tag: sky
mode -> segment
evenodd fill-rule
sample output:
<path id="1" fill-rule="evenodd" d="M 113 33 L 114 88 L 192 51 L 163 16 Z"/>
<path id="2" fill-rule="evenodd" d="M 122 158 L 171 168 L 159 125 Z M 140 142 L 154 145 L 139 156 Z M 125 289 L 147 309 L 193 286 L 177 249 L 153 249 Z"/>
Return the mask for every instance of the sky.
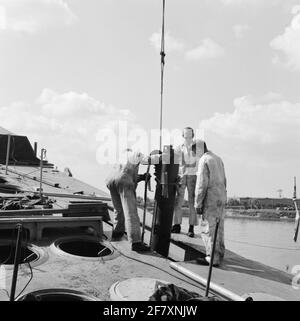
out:
<path id="1" fill-rule="evenodd" d="M 150 135 L 159 128 L 160 98 L 160 40 L 162 13 L 162 0 L 0 0 L 0 126 L 19 135 L 26 135 L 32 143 L 37 140 L 39 148 L 46 148 L 48 160 L 62 169 L 68 166 L 76 177 L 105 190 L 105 176 L 111 165 L 104 163 L 103 144 L 110 146 L 127 137 L 134 146 L 134 137 L 146 135 L 149 143 L 142 144 L 145 150 L 158 149 L 159 140 Z M 283 197 L 292 197 L 294 176 L 300 179 L 300 89 L 300 0 L 166 0 L 165 32 L 166 54 L 164 93 L 163 126 L 167 132 L 180 132 L 185 126 L 192 126 L 197 132 L 198 138 L 205 139 L 209 148 L 223 159 L 228 183 L 228 196 L 277 197 L 281 188 Z M 125 125 L 127 133 L 121 130 Z M 116 134 L 111 141 L 111 133 Z"/>

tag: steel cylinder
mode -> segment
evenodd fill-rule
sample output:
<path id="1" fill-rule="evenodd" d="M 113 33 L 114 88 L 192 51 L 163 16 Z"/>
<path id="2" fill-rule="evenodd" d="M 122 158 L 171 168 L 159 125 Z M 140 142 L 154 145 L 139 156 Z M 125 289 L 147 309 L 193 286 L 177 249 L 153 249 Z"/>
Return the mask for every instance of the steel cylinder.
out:
<path id="1" fill-rule="evenodd" d="M 153 218 L 151 241 L 151 249 L 166 257 L 168 256 L 170 241 L 173 216 L 176 193 L 176 186 L 179 166 L 174 153 L 172 146 L 164 146 L 160 161 L 160 164 L 155 166 L 155 173 L 157 185 L 155 195 L 155 204 Z"/>

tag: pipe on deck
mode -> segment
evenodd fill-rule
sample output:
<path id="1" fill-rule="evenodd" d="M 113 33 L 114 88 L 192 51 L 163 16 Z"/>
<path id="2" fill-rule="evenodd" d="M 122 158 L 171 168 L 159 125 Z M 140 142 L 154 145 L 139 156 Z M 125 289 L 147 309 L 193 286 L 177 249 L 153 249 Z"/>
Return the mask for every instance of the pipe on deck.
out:
<path id="1" fill-rule="evenodd" d="M 10 297 L 10 301 L 14 301 L 15 299 L 16 283 L 17 285 L 18 271 L 20 258 L 22 245 L 22 228 L 23 228 L 21 223 L 18 223 L 16 226 L 17 232 L 16 251 L 15 249 L 14 265 L 12 281 Z"/>
<path id="2" fill-rule="evenodd" d="M 250 297 L 243 297 L 231 291 L 226 289 L 215 283 L 211 282 L 210 283 L 210 290 L 211 290 L 217 294 L 231 301 L 249 301 L 253 299 Z M 175 262 L 170 262 L 170 267 L 204 286 L 208 285 L 207 284 L 207 279 L 204 278 L 197 274 L 182 266 L 181 266 Z"/>

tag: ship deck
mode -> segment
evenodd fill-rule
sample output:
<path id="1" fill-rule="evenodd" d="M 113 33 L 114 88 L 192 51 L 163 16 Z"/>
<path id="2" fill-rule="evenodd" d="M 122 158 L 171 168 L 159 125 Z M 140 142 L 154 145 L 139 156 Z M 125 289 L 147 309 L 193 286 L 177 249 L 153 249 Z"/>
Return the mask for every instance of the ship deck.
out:
<path id="1" fill-rule="evenodd" d="M 33 278 L 26 289 L 25 293 L 37 290 L 51 288 L 67 288 L 83 292 L 92 295 L 100 300 L 111 300 L 110 289 L 114 283 L 133 278 L 152 278 L 165 281 L 198 293 L 203 296 L 205 287 L 172 268 L 169 263 L 176 261 L 178 265 L 204 278 L 208 276 L 208 266 L 200 266 L 195 260 L 204 250 L 200 235 L 196 233 L 195 239 L 187 237 L 185 227 L 181 234 L 172 234 L 169 254 L 169 258 L 165 258 L 156 253 L 139 254 L 131 250 L 125 236 L 120 242 L 110 242 L 112 229 L 111 224 L 103 222 L 104 243 L 112 249 L 112 255 L 106 257 L 88 258 L 65 255 L 56 251 L 53 242 L 60 238 L 88 236 L 81 228 L 70 228 L 52 229 L 45 232 L 41 241 L 35 241 L 31 243 L 43 251 L 43 261 L 33 267 Z M 213 268 L 212 282 L 221 286 L 243 297 L 251 296 L 255 300 L 300 300 L 300 292 L 292 287 L 293 276 L 287 273 L 248 259 L 226 250 L 224 263 L 218 268 Z M 48 193 L 61 194 L 59 198 L 54 196 L 53 208 L 58 210 L 67 206 L 73 199 L 74 193 L 79 193 L 83 196 L 108 197 L 108 194 L 56 170 L 46 167 L 43 172 L 43 179 L 49 184 L 43 184 L 43 191 Z M 3 166 L 0 170 L 0 176 L 5 178 L 8 184 L 18 186 L 19 190 L 16 195 L 21 194 L 21 190 L 35 192 L 39 186 L 39 182 L 33 177 L 38 177 L 39 167 L 17 167 L 11 169 L 19 173 L 10 172 L 6 177 Z M 17 294 L 26 284 L 30 277 L 29 270 L 27 264 L 21 264 L 17 282 Z M 12 267 L 7 267 L 6 271 L 5 280 L 1 279 L 2 285 L 5 281 L 6 289 L 0 290 L 0 301 L 10 300 L 8 296 L 12 277 Z M 145 242 L 148 243 L 150 235 L 149 228 L 152 221 L 152 215 L 147 212 Z M 1 232 L 1 240 L 11 239 L 11 232 Z M 69 199 L 62 194 L 73 194 Z M 26 174 L 32 177 L 21 176 L 20 173 Z M 143 214 L 140 208 L 139 213 L 141 219 Z M 113 212 L 109 212 L 112 221 Z M 145 296 L 140 300 L 148 300 Z M 7 194 L 1 194 L 4 198 Z"/>

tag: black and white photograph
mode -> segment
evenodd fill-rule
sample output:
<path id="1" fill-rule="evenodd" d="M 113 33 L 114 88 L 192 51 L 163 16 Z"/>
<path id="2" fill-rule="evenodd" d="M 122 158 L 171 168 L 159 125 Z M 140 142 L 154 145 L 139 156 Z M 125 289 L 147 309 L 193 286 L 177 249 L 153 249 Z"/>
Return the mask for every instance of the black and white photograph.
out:
<path id="1" fill-rule="evenodd" d="M 300 0 L 0 0 L 0 300 L 9 312 L 13 301 L 31 301 L 30 310 L 47 301 L 64 302 L 92 301 L 96 319 L 116 318 L 125 319 L 170 317 L 199 319 L 206 304 L 218 305 L 227 301 L 300 301 L 300 86 Z M 81 305 L 74 304 L 73 314 Z"/>

